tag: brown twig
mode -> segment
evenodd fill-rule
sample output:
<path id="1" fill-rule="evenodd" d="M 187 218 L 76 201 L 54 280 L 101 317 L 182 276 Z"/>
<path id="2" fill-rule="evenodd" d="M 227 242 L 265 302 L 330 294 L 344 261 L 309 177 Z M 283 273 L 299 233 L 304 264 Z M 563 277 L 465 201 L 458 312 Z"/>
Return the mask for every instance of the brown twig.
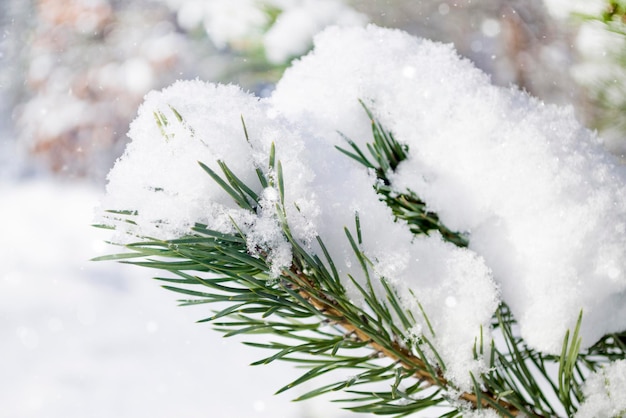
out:
<path id="1" fill-rule="evenodd" d="M 430 385 L 445 388 L 449 386 L 448 380 L 443 377 L 439 370 L 436 377 L 430 373 L 424 361 L 416 356 L 407 348 L 395 342 L 391 342 L 389 348 L 376 342 L 374 338 L 362 329 L 348 320 L 338 308 L 336 302 L 324 295 L 310 278 L 296 268 L 292 268 L 293 275 L 299 279 L 300 283 L 295 283 L 298 293 L 314 307 L 321 315 L 325 316 L 346 331 L 346 335 L 352 334 L 359 340 L 368 344 L 373 350 L 398 363 L 405 369 L 414 372 L 414 377 L 425 382 Z M 491 408 L 496 409 L 487 399 L 503 408 L 512 416 L 517 416 L 521 413 L 515 406 L 499 398 L 491 392 L 482 392 L 480 402 L 482 408 Z M 479 398 L 475 393 L 464 392 L 458 397 L 472 404 L 478 409 Z"/>

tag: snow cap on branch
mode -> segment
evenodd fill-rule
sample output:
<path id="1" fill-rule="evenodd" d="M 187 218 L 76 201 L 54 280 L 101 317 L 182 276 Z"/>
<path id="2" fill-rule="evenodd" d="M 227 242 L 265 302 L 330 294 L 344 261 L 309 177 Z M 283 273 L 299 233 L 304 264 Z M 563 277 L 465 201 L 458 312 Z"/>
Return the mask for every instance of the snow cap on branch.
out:
<path id="1" fill-rule="evenodd" d="M 593 134 L 576 122 L 570 110 L 544 104 L 517 90 L 492 87 L 487 76 L 456 54 L 452 47 L 415 38 L 403 32 L 372 27 L 327 30 L 316 38 L 314 51 L 289 68 L 271 98 L 260 100 L 233 86 L 218 86 L 197 81 L 179 82 L 165 90 L 149 94 L 129 132 L 132 142 L 109 175 L 108 196 L 102 207 L 138 212 L 132 223 L 117 222 L 118 232 L 165 239 L 183 237 L 197 221 L 221 232 L 234 233 L 233 221 L 247 237 L 249 251 L 268 254 L 273 276 L 290 267 L 290 244 L 286 241 L 275 209 L 280 200 L 276 189 L 262 187 L 254 170 L 259 168 L 271 179 L 277 173 L 267 165 L 272 143 L 283 168 L 285 210 L 292 237 L 324 259 L 314 237 L 321 236 L 354 303 L 363 303 L 348 275 L 364 285 L 365 275 L 343 228 L 355 232 L 355 213 L 359 216 L 362 238 L 359 250 L 373 263 L 373 287 L 381 301 L 388 297 L 380 280 L 384 277 L 417 321 L 412 333 L 430 338 L 445 364 L 445 376 L 463 391 L 471 391 L 470 371 L 476 376 L 487 369 L 484 359 L 475 360 L 472 349 L 482 333 L 488 343 L 490 320 L 501 296 L 513 311 L 526 341 L 539 351 L 558 352 L 567 329 L 573 329 L 581 308 L 584 312 L 581 334 L 587 346 L 608 332 L 626 329 L 626 172 L 602 148 Z M 458 248 L 437 234 L 414 236 L 404 222 L 397 221 L 373 187 L 377 179 L 370 171 L 334 149 L 346 143 L 338 131 L 354 140 L 363 150 L 372 139 L 371 122 L 358 101 L 363 100 L 386 129 L 409 148 L 407 157 L 389 177 L 396 192 L 414 191 L 449 229 L 470 233 L 470 249 Z M 243 209 L 199 167 L 198 160 L 221 176 L 220 160 L 261 198 L 258 208 Z M 244 118 L 249 138 L 245 137 L 240 117 Z"/>
<path id="2" fill-rule="evenodd" d="M 287 70 L 270 101 L 290 120 L 299 119 L 332 145 L 344 145 L 338 130 L 362 145 L 368 140 L 367 125 L 357 99 L 363 99 L 386 128 L 391 130 L 398 141 L 409 146 L 409 156 L 392 176 L 392 186 L 399 191 L 409 189 L 417 193 L 450 229 L 470 232 L 470 248 L 485 258 L 501 288 L 504 301 L 509 304 L 520 324 L 522 335 L 533 348 L 558 354 L 566 329 L 573 329 L 581 309 L 584 313 L 582 328 L 583 346 L 589 346 L 605 333 L 626 330 L 626 169 L 604 150 L 594 134 L 577 123 L 571 109 L 547 105 L 518 90 L 494 87 L 486 75 L 456 54 L 452 47 L 416 38 L 402 32 L 370 26 L 366 28 L 328 29 L 316 37 L 314 51 Z"/>

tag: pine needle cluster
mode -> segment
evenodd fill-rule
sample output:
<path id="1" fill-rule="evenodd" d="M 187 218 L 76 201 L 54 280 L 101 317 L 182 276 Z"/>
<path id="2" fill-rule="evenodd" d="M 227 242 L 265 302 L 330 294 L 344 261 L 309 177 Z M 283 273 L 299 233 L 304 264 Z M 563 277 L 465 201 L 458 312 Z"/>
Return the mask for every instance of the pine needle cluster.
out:
<path id="1" fill-rule="evenodd" d="M 334 383 L 322 385 L 298 397 L 303 400 L 331 392 L 344 392 L 338 401 L 351 411 L 401 417 L 428 409 L 443 417 L 461 417 L 466 410 L 492 409 L 502 416 L 572 416 L 582 401 L 582 386 L 587 375 L 609 361 L 626 358 L 626 333 L 608 335 L 591 348 L 581 351 L 578 332 L 583 316 L 579 317 L 578 326 L 564 337 L 560 356 L 545 355 L 528 347 L 519 335 L 515 320 L 504 302 L 494 314 L 492 322 L 494 340 L 476 339 L 473 356 L 488 357 L 489 372 L 472 377 L 473 391 L 464 393 L 445 377 L 446 366 L 431 339 L 438 331 L 431 327 L 418 337 L 411 333 L 416 321 L 414 313 L 405 309 L 391 286 L 373 273 L 373 264 L 362 250 L 363 237 L 358 214 L 354 215 L 354 224 L 345 227 L 344 232 L 366 280 L 365 285 L 350 277 L 341 277 L 321 237 L 315 238 L 323 253 L 313 254 L 292 236 L 286 214 L 283 171 L 273 146 L 265 169 L 257 168 L 258 185 L 245 184 L 223 161 L 219 161 L 220 174 L 201 162 L 202 170 L 228 194 L 240 208 L 256 213 L 261 199 L 254 189 L 271 187 L 279 191 L 276 213 L 284 237 L 291 245 L 293 257 L 291 266 L 282 270 L 278 278 L 272 276 L 269 256 L 261 248 L 251 254 L 244 231 L 235 224 L 236 233 L 228 234 L 210 229 L 199 223 L 185 237 L 168 240 L 139 237 L 137 242 L 126 245 L 126 252 L 99 258 L 152 268 L 169 274 L 155 277 L 167 289 L 182 295 L 181 306 L 209 304 L 214 308 L 212 315 L 199 322 L 209 322 L 227 336 L 246 335 L 251 338 L 247 345 L 267 350 L 272 353 L 253 364 L 267 364 L 278 360 L 291 362 L 306 370 L 300 377 L 278 389 L 280 393 L 323 375 L 336 377 Z M 389 176 L 408 157 L 410 150 L 381 125 L 367 107 L 363 106 L 371 121 L 372 140 L 364 151 L 346 136 L 347 147 L 337 149 L 356 162 L 376 173 L 377 181 L 372 186 L 397 219 L 406 222 L 414 235 L 439 233 L 448 241 L 460 247 L 471 245 L 470 235 L 448 229 L 412 190 L 395 190 Z M 352 283 L 365 302 L 357 307 L 347 295 L 344 283 Z M 112 210 L 110 217 L 132 223 L 136 212 Z M 387 295 L 382 299 L 374 290 L 375 280 L 380 280 Z M 159 115 L 155 115 L 158 125 L 170 123 Z M 420 312 L 428 324 L 427 312 Z M 178 123 L 184 123 L 177 111 Z M 243 135 L 249 136 L 243 124 Z"/>

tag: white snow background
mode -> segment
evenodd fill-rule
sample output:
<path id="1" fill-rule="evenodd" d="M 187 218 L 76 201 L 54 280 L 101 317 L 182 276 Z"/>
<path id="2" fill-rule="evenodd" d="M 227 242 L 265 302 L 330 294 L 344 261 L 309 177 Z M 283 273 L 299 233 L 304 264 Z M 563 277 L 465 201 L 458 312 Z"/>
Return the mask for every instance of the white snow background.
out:
<path id="1" fill-rule="evenodd" d="M 109 233 L 91 226 L 94 207 L 102 197 L 94 185 L 40 179 L 29 181 L 4 181 L 0 183 L 0 212 L 2 223 L 0 240 L 0 418 L 7 418 L 131 418 L 148 417 L 275 418 L 347 417 L 353 415 L 322 399 L 301 403 L 290 402 L 299 392 L 295 391 L 273 396 L 274 392 L 302 373 L 287 364 L 253 367 L 247 365 L 270 353 L 243 346 L 236 338 L 225 339 L 206 324 L 195 324 L 208 313 L 194 308 L 176 306 L 176 295 L 159 287 L 159 283 L 149 279 L 154 272 L 113 262 L 91 262 L 91 258 L 116 250 L 103 243 Z"/>
<path id="2" fill-rule="evenodd" d="M 285 401 L 296 393 L 271 398 L 270 394 L 298 374 L 288 365 L 252 369 L 245 365 L 264 354 L 241 346 L 235 341 L 225 341 L 207 326 L 192 323 L 205 316 L 194 309 L 174 307 L 176 296 L 162 290 L 150 279 L 151 271 L 108 263 L 89 263 L 91 257 L 112 252 L 101 244 L 106 235 L 90 227 L 93 205 L 102 197 L 92 187 L 42 181 L 0 184 L 0 214 L 5 224 L 0 234 L 0 333 L 0 417 L 57 416 L 226 416 L 345 416 L 336 406 L 322 401 L 297 405 Z M 494 157 L 484 161 L 487 168 L 501 168 L 515 152 L 498 151 L 497 127 L 504 123 L 511 142 L 506 142 L 538 165 L 510 182 L 497 176 L 473 182 L 461 171 L 469 167 L 458 153 L 437 149 L 437 141 L 423 142 L 424 153 L 414 158 L 431 165 L 416 172 L 404 169 L 395 181 L 424 193 L 449 223 L 475 232 L 474 249 L 482 254 L 500 279 L 537 254 L 548 254 L 503 284 L 505 297 L 510 303 L 519 283 L 532 299 L 515 298 L 514 308 L 528 325 L 524 331 L 537 346 L 552 352 L 562 333 L 551 328 L 546 336 L 536 325 L 544 318 L 533 314 L 536 307 L 548 308 L 550 295 L 575 289 L 561 307 L 552 311 L 556 323 L 566 327 L 562 317 L 572 318 L 582 300 L 596 326 L 584 329 L 587 345 L 602 333 L 622 327 L 624 288 L 623 240 L 624 230 L 624 172 L 605 160 L 594 137 L 582 129 L 567 111 L 551 108 L 549 112 L 537 110 L 544 106 L 525 96 L 490 88 L 482 75 L 469 68 L 473 85 L 459 103 L 448 100 L 431 107 L 427 93 L 418 98 L 435 116 L 430 127 L 455 114 L 479 127 L 463 134 L 485 139 L 475 151 L 468 147 L 465 152 L 491 151 Z M 358 82 L 337 88 L 345 80 L 333 73 L 323 80 L 326 90 L 308 82 L 309 94 L 303 95 L 298 84 L 285 79 L 271 102 L 280 112 L 309 112 L 295 97 L 318 98 L 319 114 L 296 115 L 303 120 L 317 119 L 317 129 L 341 130 L 353 136 L 366 132 L 332 123 L 342 115 L 319 103 L 334 102 L 341 93 L 351 101 L 345 116 L 353 117 L 357 98 L 378 100 L 377 114 L 412 144 L 411 124 L 393 121 L 396 108 L 411 117 L 424 118 L 410 107 L 397 106 L 397 100 L 413 99 L 399 94 L 360 96 L 381 87 L 367 79 L 370 75 L 349 69 L 360 61 L 345 57 L 345 73 L 359 76 Z M 456 202 L 436 191 L 442 185 L 457 191 L 479 191 L 481 185 L 507 187 L 520 184 L 531 175 L 546 201 L 525 214 L 502 203 L 525 198 L 515 193 L 506 201 L 486 187 L 486 194 L 477 196 L 489 204 L 481 206 L 465 194 L 460 195 L 472 210 L 461 214 L 454 212 Z M 553 222 L 565 216 L 569 225 L 589 223 L 569 240 L 542 241 L 539 247 L 529 232 L 544 233 Z M 419 62 L 397 67 L 404 77 L 398 85 L 382 84 L 391 92 L 406 92 L 420 72 Z M 325 64 L 314 57 L 291 73 L 292 81 L 318 77 Z M 508 114 L 487 113 L 501 105 L 528 124 L 520 133 L 515 124 L 505 124 Z M 573 262 L 573 272 L 563 271 L 555 261 L 563 253 L 560 244 L 570 245 L 575 253 L 559 263 Z M 452 125 L 442 124 L 434 139 L 454 140 L 460 131 Z M 502 238 L 522 238 L 520 247 L 500 247 L 489 240 L 493 233 Z M 571 132 L 545 145 L 541 126 Z M 525 280 L 534 274 L 560 278 L 551 286 Z M 459 66 L 461 77 L 469 67 L 433 50 L 436 59 Z M 552 200 L 554 191 L 572 192 L 563 206 Z M 538 226 L 531 223 L 536 213 L 550 213 Z M 446 177 L 444 168 L 450 162 L 460 171 Z M 438 86 L 448 92 L 456 93 L 454 77 L 451 84 Z M 609 219 L 615 221 L 610 228 L 592 228 Z M 569 142 L 572 137 L 583 138 L 584 147 Z M 584 273 L 604 281 L 598 288 Z M 528 137 L 534 138 L 535 148 L 523 146 Z M 381 61 L 397 64 L 399 56 L 391 56 Z M 397 265 L 391 262 L 378 266 L 392 270 Z M 528 222 L 511 223 L 516 214 Z M 326 50 L 334 53 L 327 34 Z M 400 44 L 413 42 L 394 35 Z M 606 375 L 624 370 L 620 364 Z M 565 175 L 548 182 L 554 173 Z M 582 186 L 586 173 L 592 181 Z M 596 196 L 589 204 L 586 192 Z M 367 56 L 366 45 L 359 52 Z M 591 161 L 600 163 L 594 171 Z M 364 36 L 355 30 L 355 39 Z M 591 241 L 582 247 L 577 243 Z M 565 212 L 549 212 L 555 208 Z"/>

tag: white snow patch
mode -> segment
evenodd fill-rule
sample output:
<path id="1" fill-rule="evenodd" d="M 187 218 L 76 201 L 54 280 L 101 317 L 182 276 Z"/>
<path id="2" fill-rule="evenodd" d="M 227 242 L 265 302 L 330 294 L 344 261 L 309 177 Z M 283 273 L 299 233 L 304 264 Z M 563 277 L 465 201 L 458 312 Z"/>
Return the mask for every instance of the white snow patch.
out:
<path id="1" fill-rule="evenodd" d="M 598 371 L 590 375 L 584 384 L 583 391 L 585 397 L 583 402 L 575 415 L 576 418 L 611 418 L 626 415 L 626 360 L 619 360 L 605 366 Z"/>
<path id="2" fill-rule="evenodd" d="M 574 120 L 572 109 L 546 105 L 519 91 L 491 86 L 489 78 L 466 60 L 459 58 L 452 47 L 419 39 L 402 32 L 370 26 L 366 28 L 329 28 L 315 38 L 315 50 L 288 69 L 270 99 L 260 100 L 232 86 L 218 86 L 197 81 L 179 82 L 167 89 L 149 94 L 129 134 L 133 141 L 110 174 L 104 209 L 137 210 L 136 225 L 116 223 L 119 233 L 172 238 L 187 234 L 195 221 L 220 231 L 233 233 L 232 219 L 248 236 L 248 247 L 269 253 L 274 274 L 289 266 L 291 254 L 274 212 L 278 197 L 275 188 L 263 189 L 254 172 L 257 167 L 274 180 L 276 173 L 268 168 L 269 150 L 273 142 L 284 173 L 286 215 L 294 238 L 321 256 L 315 236 L 322 238 L 343 278 L 350 275 L 364 284 L 365 276 L 343 229 L 356 236 L 355 217 L 358 213 L 363 241 L 359 249 L 374 265 L 373 287 L 381 299 L 387 298 L 380 279 L 388 281 L 417 320 L 413 333 L 430 337 L 446 364 L 446 374 L 462 391 L 471 389 L 470 371 L 477 375 L 487 367 L 483 359 L 474 360 L 472 349 L 482 329 L 484 341 L 489 341 L 489 321 L 501 297 L 511 307 L 526 341 L 536 350 L 559 353 L 564 333 L 574 327 L 581 309 L 584 313 L 581 334 L 586 347 L 608 332 L 626 329 L 626 169 L 605 152 L 596 136 Z M 397 222 L 372 187 L 376 180 L 370 171 L 338 152 L 334 146 L 347 146 L 338 131 L 353 139 L 363 150 L 371 138 L 371 125 L 358 100 L 363 99 L 383 125 L 409 148 L 409 156 L 392 176 L 392 186 L 398 191 L 414 190 L 450 229 L 470 233 L 470 249 L 462 249 L 443 241 L 438 234 L 414 238 L 405 223 Z M 220 174 L 218 159 L 263 198 L 255 213 L 241 208 L 196 165 L 198 159 Z M 154 119 L 155 110 L 169 121 L 161 132 Z M 347 280 L 348 295 L 357 303 L 363 299 Z M 239 117 L 243 116 L 250 138 L 244 137 Z M 422 310 L 435 330 L 432 336 Z"/>
<path id="3" fill-rule="evenodd" d="M 343 132 L 362 146 L 370 139 L 367 123 L 357 101 L 362 98 L 399 141 L 409 146 L 409 159 L 401 164 L 392 182 L 397 190 L 411 189 L 427 202 L 449 228 L 471 233 L 470 248 L 483 257 L 500 285 L 503 298 L 511 307 L 521 327 L 522 334 L 530 345 L 542 351 L 558 352 L 567 329 L 573 329 L 580 310 L 584 312 L 582 329 L 583 343 L 586 347 L 606 333 L 625 329 L 626 259 L 624 255 L 626 239 L 626 170 L 603 149 L 598 139 L 575 120 L 572 109 L 546 105 L 517 90 L 493 87 L 486 76 L 466 60 L 459 58 L 451 47 L 412 37 L 402 32 L 370 26 L 366 29 L 328 29 L 316 38 L 314 51 L 288 69 L 272 97 L 272 103 L 288 118 L 301 120 L 333 145 L 346 146 L 336 131 Z M 417 77 L 406 77 L 406 68 L 416 68 Z"/>

